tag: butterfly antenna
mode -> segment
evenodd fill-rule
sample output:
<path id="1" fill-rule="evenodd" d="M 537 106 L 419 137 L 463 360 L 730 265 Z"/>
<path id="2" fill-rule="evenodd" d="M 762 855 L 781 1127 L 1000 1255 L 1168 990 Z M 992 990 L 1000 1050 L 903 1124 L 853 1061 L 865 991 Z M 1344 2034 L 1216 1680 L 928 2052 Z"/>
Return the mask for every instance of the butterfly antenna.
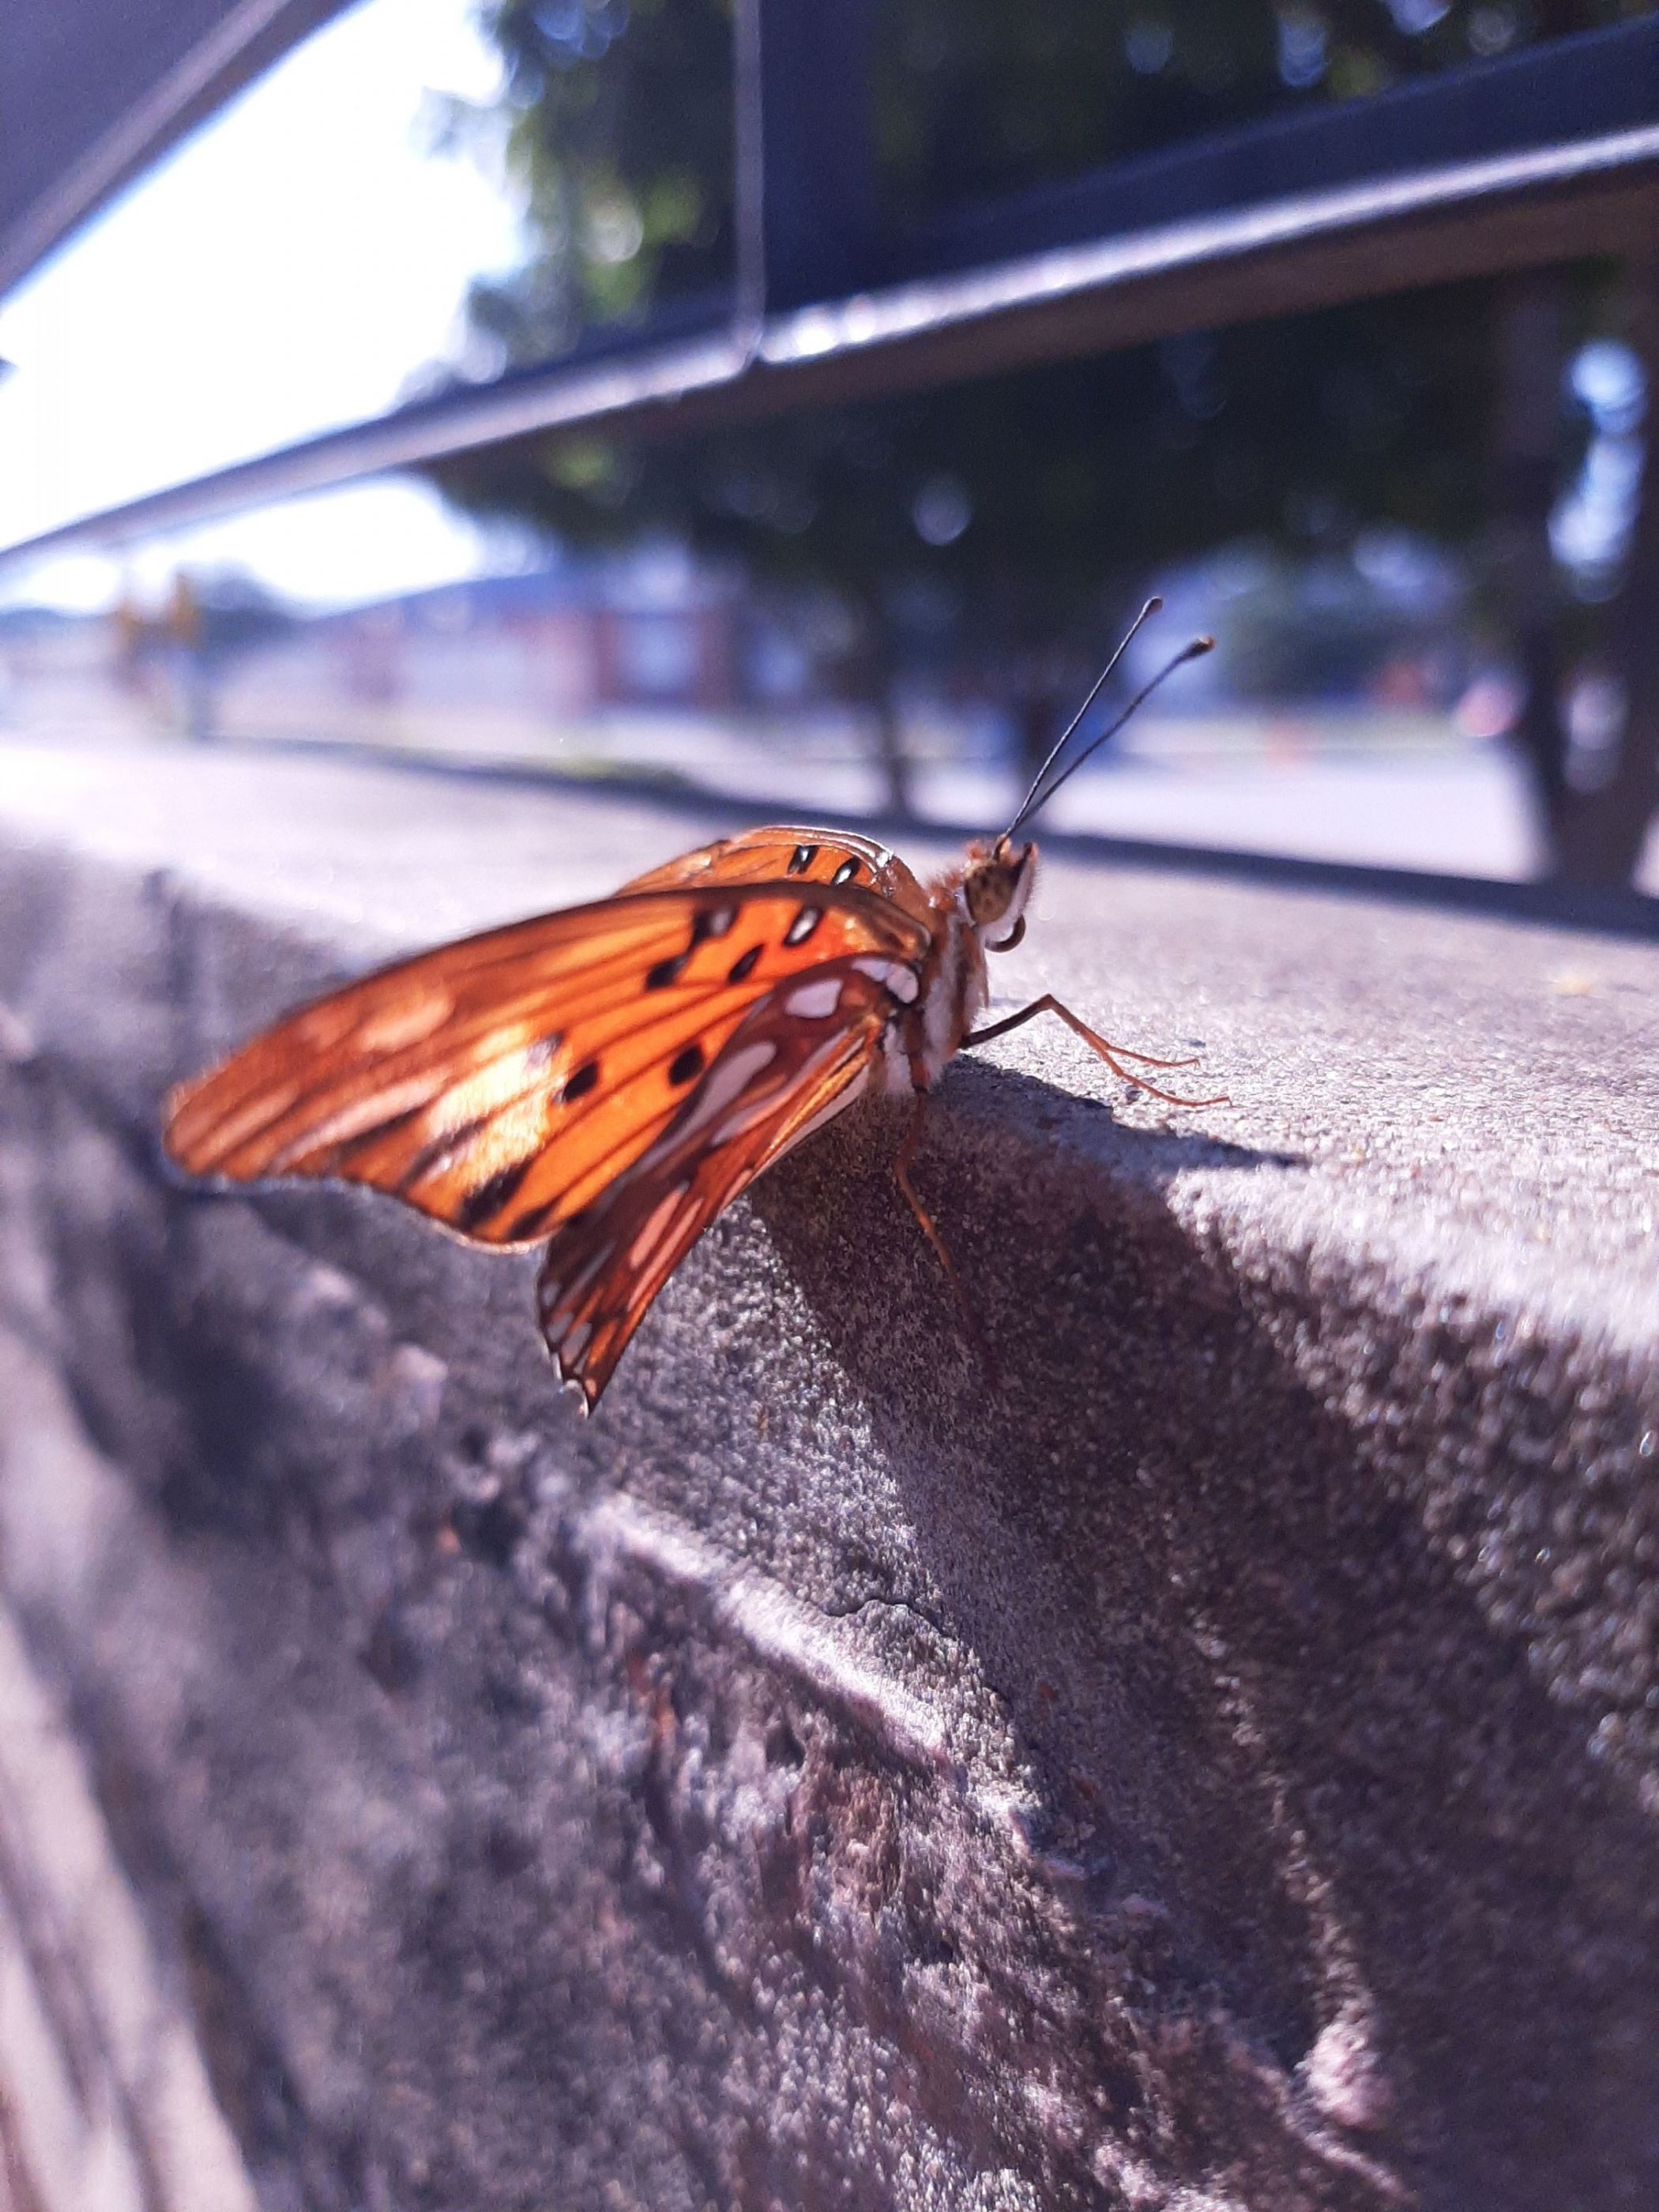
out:
<path id="1" fill-rule="evenodd" d="M 1077 714 L 1048 758 L 1004 836 L 1010 838 L 1039 806 L 1047 804 L 1081 766 L 1115 735 L 1176 670 L 1214 649 L 1215 639 L 1207 635 L 1194 638 L 1137 692 L 1115 720 L 1107 726 L 1046 789 L 1042 787 L 1044 778 L 1146 617 L 1162 605 L 1154 598 L 1144 608 Z"/>
<path id="2" fill-rule="evenodd" d="M 1012 823 L 1004 836 L 1010 836 L 1034 808 L 1042 783 L 1121 661 L 1131 641 L 1151 616 L 1160 610 L 1164 601 L 1155 595 L 1146 602 L 1081 704 L 1044 760 L 1024 797 Z"/>

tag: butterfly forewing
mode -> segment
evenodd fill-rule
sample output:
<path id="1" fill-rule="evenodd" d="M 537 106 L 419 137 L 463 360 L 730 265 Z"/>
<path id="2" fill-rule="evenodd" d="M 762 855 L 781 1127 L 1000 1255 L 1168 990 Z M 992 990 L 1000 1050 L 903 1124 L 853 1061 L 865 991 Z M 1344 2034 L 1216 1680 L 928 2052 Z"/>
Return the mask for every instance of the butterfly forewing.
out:
<path id="1" fill-rule="evenodd" d="M 744 1020 L 781 986 L 860 955 L 912 969 L 926 950 L 925 927 L 880 893 L 830 882 L 710 883 L 705 872 L 696 888 L 653 889 L 512 926 L 395 964 L 295 1014 L 170 1100 L 166 1135 L 172 1156 L 191 1171 L 243 1181 L 294 1175 L 355 1180 L 398 1197 L 465 1236 L 495 1245 L 536 1241 L 592 1203 L 690 1113 Z M 866 1011 L 860 994 L 835 1027 L 863 1027 Z"/>

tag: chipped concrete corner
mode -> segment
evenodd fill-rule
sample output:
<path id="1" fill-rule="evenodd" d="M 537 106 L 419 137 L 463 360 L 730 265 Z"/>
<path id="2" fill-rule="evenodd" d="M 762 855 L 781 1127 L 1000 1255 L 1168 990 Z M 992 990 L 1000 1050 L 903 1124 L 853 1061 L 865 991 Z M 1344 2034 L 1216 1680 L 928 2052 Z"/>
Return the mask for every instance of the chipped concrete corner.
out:
<path id="1" fill-rule="evenodd" d="M 720 825 L 620 802 L 305 761 L 12 747 L 0 823 L 0 2169 L 42 2206 L 234 2207 L 972 2208 L 1625 2207 L 1659 2191 L 1659 1378 L 1656 1375 L 1659 952 L 1650 941 L 1069 862 L 1052 867 L 1009 986 L 1056 987 L 1135 1044 L 1199 1042 L 1233 1103 L 1189 1122 L 1145 1106 L 1040 1026 L 949 1077 L 918 1172 L 973 1280 L 1008 1374 L 988 1396 L 887 1178 L 893 1132 L 873 1113 L 805 1146 L 708 1237 L 647 1324 L 595 1421 L 578 1420 L 538 1350 L 526 1263 L 463 1251 L 384 1203 L 320 1190 L 223 1200 L 170 1184 L 152 1139 L 164 1086 L 301 994 L 394 946 L 591 894 Z"/>

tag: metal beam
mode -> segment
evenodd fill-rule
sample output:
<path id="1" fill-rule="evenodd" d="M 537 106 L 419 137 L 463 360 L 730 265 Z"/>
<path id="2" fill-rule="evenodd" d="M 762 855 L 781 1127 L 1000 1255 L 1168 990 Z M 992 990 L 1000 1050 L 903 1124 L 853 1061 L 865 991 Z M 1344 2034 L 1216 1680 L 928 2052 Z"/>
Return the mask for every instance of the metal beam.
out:
<path id="1" fill-rule="evenodd" d="M 747 0 L 757 16 L 763 156 L 761 195 L 765 306 L 775 313 L 869 286 L 880 269 L 881 245 L 869 112 L 874 38 L 874 0 Z"/>
<path id="2" fill-rule="evenodd" d="M 504 440 L 583 430 L 660 435 L 1000 371 L 1467 276 L 1638 248 L 1659 228 L 1659 123 L 1593 139 L 1294 198 L 771 315 L 745 337 L 735 321 L 660 343 L 634 345 L 422 402 L 76 520 L 0 550 L 0 560 L 132 538 Z"/>
<path id="3" fill-rule="evenodd" d="M 1123 160 L 1090 173 L 1010 194 L 992 203 L 955 207 L 889 242 L 885 282 L 983 266 L 1048 248 L 1203 219 L 1220 212 L 1410 178 L 1424 173 L 1568 147 L 1659 123 L 1659 20 L 1650 18 L 1589 33 L 1548 40 L 1506 57 L 1406 82 L 1378 95 L 1308 106 Z"/>

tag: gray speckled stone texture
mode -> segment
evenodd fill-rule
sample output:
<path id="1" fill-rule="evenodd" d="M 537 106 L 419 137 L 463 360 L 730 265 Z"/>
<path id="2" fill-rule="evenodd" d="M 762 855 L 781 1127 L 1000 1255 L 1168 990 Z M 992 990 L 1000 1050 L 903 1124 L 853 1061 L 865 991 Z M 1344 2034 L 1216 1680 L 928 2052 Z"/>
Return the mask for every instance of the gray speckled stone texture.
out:
<path id="1" fill-rule="evenodd" d="M 873 1107 L 805 1146 L 708 1237 L 659 1304 L 592 1422 L 556 1391 L 533 1328 L 530 1263 L 471 1253 L 366 1194 L 309 1189 L 233 1200 L 174 1188 L 153 1152 L 161 1090 L 307 992 L 398 949 L 585 896 L 730 824 L 692 809 L 308 758 L 0 748 L 0 1313 L 11 1349 L 0 1423 L 0 1586 L 77 1724 L 132 1878 L 189 1988 L 210 2077 L 270 2206 L 799 2208 L 1645 2207 L 1659 2197 L 1659 949 L 1651 942 L 1361 896 L 1054 859 L 1000 994 L 1054 989 L 1131 1046 L 1194 1051 L 1229 1104 L 1182 1114 L 1130 1093 L 1050 1020 L 956 1065 L 941 1088 L 917 1171 L 998 1349 L 1003 1380 L 988 1389 L 890 1176 L 897 1125 Z"/>

